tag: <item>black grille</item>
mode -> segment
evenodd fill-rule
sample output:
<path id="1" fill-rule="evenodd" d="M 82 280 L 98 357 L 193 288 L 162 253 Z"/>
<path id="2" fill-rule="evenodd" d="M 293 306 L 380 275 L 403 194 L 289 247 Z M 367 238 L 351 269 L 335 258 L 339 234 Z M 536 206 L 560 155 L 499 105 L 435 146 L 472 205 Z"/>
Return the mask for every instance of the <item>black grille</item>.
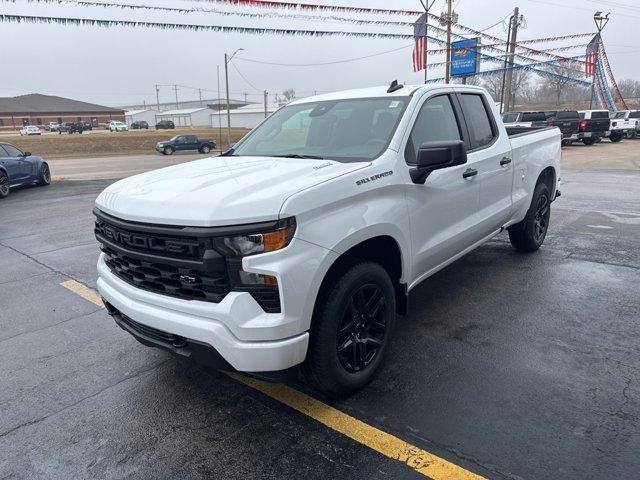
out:
<path id="1" fill-rule="evenodd" d="M 102 250 L 106 256 L 105 262 L 112 272 L 121 279 L 139 288 L 153 292 L 188 300 L 198 300 L 219 303 L 231 289 L 224 257 L 211 248 L 213 239 L 201 236 L 186 236 L 177 231 L 175 235 L 157 234 L 143 224 L 128 223 L 118 219 L 102 218 L 98 216 L 95 229 L 96 238 L 102 243 Z"/>
<path id="2" fill-rule="evenodd" d="M 139 323 L 124 315 L 120 314 L 119 316 L 119 320 L 131 329 L 143 336 L 160 343 L 177 348 L 181 348 L 187 346 L 187 341 L 182 337 L 156 329 Z"/>

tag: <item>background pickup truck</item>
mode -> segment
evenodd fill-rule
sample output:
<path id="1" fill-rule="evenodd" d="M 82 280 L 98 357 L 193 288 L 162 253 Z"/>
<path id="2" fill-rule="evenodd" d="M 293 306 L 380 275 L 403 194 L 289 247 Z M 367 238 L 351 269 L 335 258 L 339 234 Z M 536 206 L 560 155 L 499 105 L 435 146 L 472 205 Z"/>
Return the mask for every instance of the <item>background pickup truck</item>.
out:
<path id="1" fill-rule="evenodd" d="M 578 112 L 581 120 L 579 126 L 579 132 L 581 135 L 582 142 L 586 145 L 592 145 L 601 139 L 609 135 L 610 131 L 610 118 L 608 110 L 585 110 Z"/>
<path id="2" fill-rule="evenodd" d="M 70 134 L 77 133 L 81 134 L 85 130 L 83 122 L 64 122 L 59 124 L 57 130 L 59 134 L 66 133 Z"/>
<path id="3" fill-rule="evenodd" d="M 509 127 L 538 128 L 547 126 L 547 117 L 544 112 L 540 111 L 536 112 L 508 112 L 503 114 L 502 118 L 505 126 Z"/>
<path id="4" fill-rule="evenodd" d="M 579 113 L 575 110 L 564 110 L 555 112 L 553 116 L 549 117 L 547 121 L 548 126 L 554 126 L 560 129 L 563 138 L 562 143 L 566 145 L 570 144 L 574 141 L 581 139 L 579 127 L 580 123 L 580 118 Z"/>
<path id="5" fill-rule="evenodd" d="M 627 110 L 625 111 L 619 111 L 614 114 L 611 119 L 611 127 L 612 131 L 621 131 L 623 135 L 629 138 L 634 138 L 640 134 L 640 111 Z"/>
<path id="6" fill-rule="evenodd" d="M 170 155 L 177 151 L 198 151 L 201 153 L 206 154 L 217 147 L 214 141 L 210 139 L 200 139 L 194 135 L 182 135 L 180 136 L 176 136 L 167 141 L 157 143 L 155 150 L 166 155 Z"/>
<path id="7" fill-rule="evenodd" d="M 509 136 L 489 95 L 483 88 L 461 85 L 401 86 L 395 82 L 388 86 L 335 93 L 297 100 L 278 110 L 222 156 L 189 162 L 134 176 L 114 183 L 97 197 L 95 233 L 101 247 L 97 285 L 107 310 L 119 326 L 146 345 L 160 347 L 208 364 L 273 378 L 293 372 L 303 363 L 309 379 L 327 392 L 346 393 L 365 386 L 380 367 L 394 331 L 396 315 L 406 313 L 408 293 L 430 276 L 505 230 L 513 246 L 521 252 L 534 252 L 543 244 L 550 221 L 551 204 L 559 194 L 561 134 L 557 128 L 543 128 Z M 505 248 L 505 263 L 514 259 Z M 528 281 L 523 269 L 523 296 Z"/>

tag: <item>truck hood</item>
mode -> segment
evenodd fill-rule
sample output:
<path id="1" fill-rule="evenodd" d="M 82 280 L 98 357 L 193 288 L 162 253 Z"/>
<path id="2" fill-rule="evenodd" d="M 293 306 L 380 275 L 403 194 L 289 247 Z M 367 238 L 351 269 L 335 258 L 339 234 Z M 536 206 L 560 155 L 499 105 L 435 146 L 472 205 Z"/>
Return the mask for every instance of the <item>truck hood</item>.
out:
<path id="1" fill-rule="evenodd" d="M 292 195 L 303 190 L 353 171 L 366 167 L 370 162 L 344 163 L 329 160 L 299 159 L 264 157 L 213 157 L 164 168 L 133 176 L 119 181 L 106 188 L 97 198 L 96 205 L 101 211 L 127 220 L 170 225 L 201 226 L 221 226 L 266 221 L 276 219 L 285 200 Z"/>

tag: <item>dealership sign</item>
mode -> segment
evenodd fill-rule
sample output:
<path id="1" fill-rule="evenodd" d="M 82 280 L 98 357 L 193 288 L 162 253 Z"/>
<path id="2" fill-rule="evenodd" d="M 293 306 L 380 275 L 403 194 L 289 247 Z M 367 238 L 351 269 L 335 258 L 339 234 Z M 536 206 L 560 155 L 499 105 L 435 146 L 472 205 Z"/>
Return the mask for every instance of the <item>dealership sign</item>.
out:
<path id="1" fill-rule="evenodd" d="M 461 76 L 470 75 L 478 73 L 480 64 L 479 49 L 480 45 L 479 38 L 475 38 L 452 42 L 451 46 L 451 68 L 450 70 L 451 76 Z"/>

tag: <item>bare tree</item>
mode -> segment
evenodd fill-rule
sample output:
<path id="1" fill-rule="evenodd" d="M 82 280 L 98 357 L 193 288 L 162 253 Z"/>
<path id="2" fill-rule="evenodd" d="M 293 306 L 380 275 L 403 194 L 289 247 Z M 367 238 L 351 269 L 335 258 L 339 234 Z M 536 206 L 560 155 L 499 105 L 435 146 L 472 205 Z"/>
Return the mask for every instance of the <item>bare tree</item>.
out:
<path id="1" fill-rule="evenodd" d="M 618 82 L 618 86 L 623 97 L 626 101 L 631 108 L 632 104 L 635 108 L 640 108 L 640 80 L 624 79 Z"/>
<path id="2" fill-rule="evenodd" d="M 289 102 L 295 98 L 296 96 L 295 90 L 292 88 L 290 88 L 282 92 L 282 94 L 285 98 L 287 102 Z"/>
<path id="3" fill-rule="evenodd" d="M 572 82 L 573 70 L 567 67 L 560 65 L 554 65 L 548 67 L 546 70 L 553 75 L 545 76 L 545 82 L 554 93 L 555 106 L 560 106 L 563 93 Z"/>
<path id="4" fill-rule="evenodd" d="M 493 97 L 494 101 L 499 102 L 500 100 L 502 88 L 502 74 L 503 73 L 499 72 L 494 74 L 483 77 L 481 85 L 491 93 L 489 94 Z"/>

